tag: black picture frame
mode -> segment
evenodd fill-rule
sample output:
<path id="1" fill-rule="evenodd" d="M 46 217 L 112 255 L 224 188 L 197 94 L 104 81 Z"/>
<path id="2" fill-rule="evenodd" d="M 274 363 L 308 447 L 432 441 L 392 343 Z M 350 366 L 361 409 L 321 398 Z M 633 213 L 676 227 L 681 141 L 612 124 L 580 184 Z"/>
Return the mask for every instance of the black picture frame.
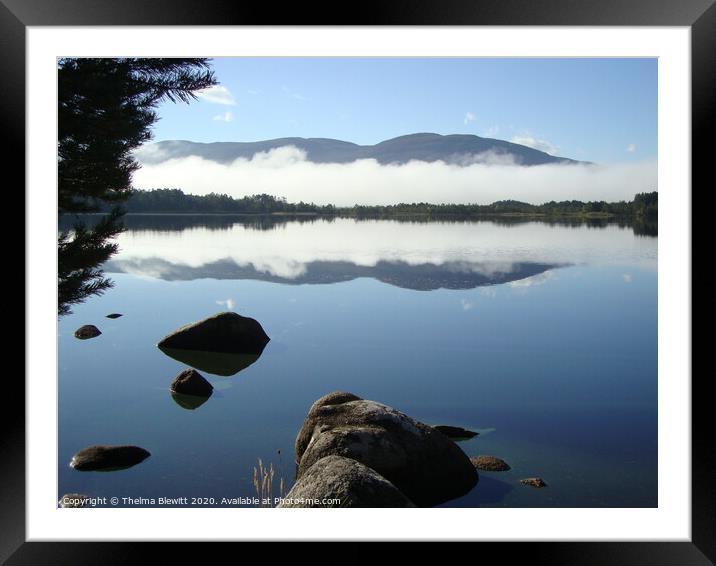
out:
<path id="1" fill-rule="evenodd" d="M 367 0 L 355 5 L 336 3 L 332 5 L 287 3 L 278 10 L 274 4 L 215 0 L 0 0 L 0 20 L 2 127 L 8 145 L 3 157 L 7 170 L 16 171 L 25 158 L 25 33 L 28 26 L 111 25 L 399 25 L 451 25 L 688 26 L 692 35 L 692 187 L 683 187 L 686 192 L 705 178 L 708 146 L 706 137 L 711 125 L 710 108 L 716 98 L 716 0 L 609 0 L 593 1 L 553 0 L 538 2 L 531 0 Z M 704 565 L 716 562 L 716 490 L 714 456 L 709 419 L 711 411 L 705 375 L 692 380 L 692 537 L 690 542 L 582 542 L 481 543 L 480 553 L 499 553 L 501 561 L 525 560 L 535 564 Z M 3 413 L 0 466 L 0 561 L 13 566 L 24 564 L 128 564 L 146 560 L 148 551 L 161 551 L 163 563 L 176 559 L 205 561 L 207 546 L 197 544 L 133 543 L 25 542 L 25 451 L 24 384 L 7 375 L 5 395 L 15 400 L 16 414 Z M 24 184 L 24 169 L 16 183 Z"/>

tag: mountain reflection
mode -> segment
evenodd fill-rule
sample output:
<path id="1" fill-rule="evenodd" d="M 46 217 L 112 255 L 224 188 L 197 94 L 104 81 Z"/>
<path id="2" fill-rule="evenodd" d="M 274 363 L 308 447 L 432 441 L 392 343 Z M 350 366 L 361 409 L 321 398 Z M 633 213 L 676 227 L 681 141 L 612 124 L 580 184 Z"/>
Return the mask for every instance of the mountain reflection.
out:
<path id="1" fill-rule="evenodd" d="M 309 284 L 329 284 L 349 281 L 360 278 L 370 278 L 401 288 L 426 291 L 440 289 L 464 290 L 478 287 L 519 281 L 568 264 L 529 262 L 482 262 L 450 261 L 439 264 L 430 263 L 412 264 L 402 261 L 381 260 L 372 266 L 360 265 L 347 261 L 313 261 L 303 264 L 295 276 L 284 276 L 258 269 L 251 263 L 239 264 L 229 258 L 195 267 L 170 262 L 160 258 L 113 260 L 105 265 L 108 271 L 129 273 L 154 277 L 169 281 L 177 281 L 207 278 L 215 279 L 254 280 L 294 285 Z"/>

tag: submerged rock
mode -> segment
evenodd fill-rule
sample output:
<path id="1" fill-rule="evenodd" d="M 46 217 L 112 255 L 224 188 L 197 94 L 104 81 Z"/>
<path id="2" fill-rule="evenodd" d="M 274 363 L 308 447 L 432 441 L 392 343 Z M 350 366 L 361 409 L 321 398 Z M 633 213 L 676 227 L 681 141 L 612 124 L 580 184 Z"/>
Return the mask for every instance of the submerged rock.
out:
<path id="1" fill-rule="evenodd" d="M 122 314 L 118 313 L 113 313 L 106 315 L 106 318 L 115 319 L 120 317 L 123 316 Z"/>
<path id="2" fill-rule="evenodd" d="M 519 483 L 537 488 L 547 487 L 547 485 L 542 478 L 534 477 L 532 478 L 521 479 Z"/>
<path id="3" fill-rule="evenodd" d="M 494 456 L 486 455 L 479 455 L 479 456 L 470 458 L 470 460 L 477 469 L 485 471 L 508 471 L 512 468 L 503 460 Z"/>
<path id="4" fill-rule="evenodd" d="M 195 396 L 207 398 L 211 396 L 213 392 L 213 386 L 198 372 L 194 369 L 189 368 L 182 371 L 176 376 L 170 387 L 171 391 L 179 394 Z"/>
<path id="5" fill-rule="evenodd" d="M 447 425 L 436 425 L 432 427 L 434 428 L 449 438 L 456 441 L 460 440 L 469 439 L 479 435 L 479 433 L 472 431 L 459 427 Z"/>
<path id="6" fill-rule="evenodd" d="M 92 325 L 83 325 L 75 331 L 74 336 L 77 338 L 82 340 L 92 338 L 101 335 L 100 330 L 96 326 Z"/>
<path id="7" fill-rule="evenodd" d="M 283 500 L 279 503 L 278 507 L 324 507 L 393 508 L 416 507 L 413 503 L 390 482 L 372 469 L 355 460 L 339 456 L 332 455 L 320 459 L 309 468 L 295 484 Z"/>
<path id="8" fill-rule="evenodd" d="M 87 495 L 75 493 L 69 493 L 62 496 L 58 502 L 59 507 L 66 508 L 78 508 L 85 507 L 86 503 L 89 498 Z"/>
<path id="9" fill-rule="evenodd" d="M 252 364 L 259 359 L 260 354 L 235 354 L 163 347 L 159 345 L 159 349 L 166 355 L 187 365 L 210 374 L 222 376 L 232 376 Z"/>
<path id="10" fill-rule="evenodd" d="M 432 506 L 463 495 L 475 486 L 478 480 L 477 472 L 467 456 L 454 442 L 432 427 L 417 421 L 390 407 L 373 401 L 364 400 L 350 393 L 335 392 L 315 401 L 296 440 L 297 476 L 299 480 L 317 462 L 326 456 L 337 455 L 353 459 L 371 468 L 393 484 L 414 503 L 421 506 Z"/>
<path id="11" fill-rule="evenodd" d="M 259 323 L 252 318 L 242 316 L 233 312 L 223 312 L 194 323 L 183 326 L 162 339 L 158 345 L 162 349 L 169 348 L 238 354 L 260 354 L 270 340 Z"/>
<path id="12" fill-rule="evenodd" d="M 112 471 L 124 469 L 131 467 L 141 462 L 151 455 L 148 451 L 140 447 L 128 445 L 97 445 L 82 449 L 78 453 L 74 455 L 69 465 L 78 471 Z"/>

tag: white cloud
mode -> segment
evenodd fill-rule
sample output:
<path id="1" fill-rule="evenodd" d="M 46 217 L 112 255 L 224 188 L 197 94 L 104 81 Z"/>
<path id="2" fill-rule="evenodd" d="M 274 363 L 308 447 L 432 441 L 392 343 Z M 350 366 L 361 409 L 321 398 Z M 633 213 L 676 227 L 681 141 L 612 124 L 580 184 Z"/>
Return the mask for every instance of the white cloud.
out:
<path id="1" fill-rule="evenodd" d="M 233 114 L 231 111 L 227 111 L 222 114 L 217 115 L 213 117 L 214 122 L 215 121 L 230 122 L 233 120 Z"/>
<path id="2" fill-rule="evenodd" d="M 474 303 L 467 300 L 463 298 L 461 301 L 462 308 L 465 312 L 474 308 Z"/>
<path id="3" fill-rule="evenodd" d="M 637 148 L 636 144 L 632 143 L 631 143 L 627 146 L 626 151 L 631 153 L 635 152 Z"/>
<path id="4" fill-rule="evenodd" d="M 472 112 L 468 111 L 465 115 L 464 120 L 464 124 L 468 124 L 470 122 L 474 121 L 476 118 L 475 114 Z"/>
<path id="5" fill-rule="evenodd" d="M 630 274 L 623 274 L 623 279 L 625 283 L 631 283 L 632 281 L 632 275 Z"/>
<path id="6" fill-rule="evenodd" d="M 225 86 L 221 85 L 215 85 L 213 86 L 196 92 L 196 95 L 200 98 L 208 102 L 225 105 L 235 105 L 236 103 L 233 96 Z"/>
<path id="7" fill-rule="evenodd" d="M 546 140 L 536 138 L 528 134 L 515 135 L 511 140 L 514 143 L 527 146 L 552 155 L 556 155 L 559 149 L 558 147 Z"/>
<path id="8" fill-rule="evenodd" d="M 262 93 L 263 91 L 260 89 L 248 89 L 247 92 L 252 95 L 257 95 Z"/>
<path id="9" fill-rule="evenodd" d="M 230 299 L 222 300 L 218 300 L 217 299 L 216 304 L 222 306 L 229 310 L 234 310 L 236 306 L 236 302 L 233 299 L 229 298 Z"/>
<path id="10" fill-rule="evenodd" d="M 498 125 L 494 125 L 490 127 L 483 133 L 483 137 L 486 137 L 491 138 L 498 134 L 500 130 L 500 128 Z"/>
<path id="11" fill-rule="evenodd" d="M 304 152 L 289 146 L 257 154 L 251 159 L 238 159 L 229 164 L 221 164 L 194 156 L 155 163 L 146 162 L 133 176 L 133 186 L 140 189 L 175 186 L 189 193 L 201 195 L 214 191 L 239 197 L 263 192 L 276 196 L 285 196 L 289 202 L 303 201 L 348 206 L 355 204 L 395 204 L 403 202 L 462 203 L 488 204 L 498 200 L 512 199 L 538 204 L 552 200 L 631 200 L 636 193 L 653 191 L 657 186 L 657 162 L 643 161 L 613 165 L 555 164 L 524 167 L 484 156 L 480 159 L 463 160 L 464 165 L 439 161 L 431 163 L 415 161 L 399 165 L 382 165 L 372 159 L 361 160 L 345 164 L 328 163 L 318 164 L 307 161 Z"/>
<path id="12" fill-rule="evenodd" d="M 549 270 L 520 280 L 509 282 L 508 285 L 516 289 L 523 289 L 540 285 L 543 285 L 554 277 L 554 273 Z"/>

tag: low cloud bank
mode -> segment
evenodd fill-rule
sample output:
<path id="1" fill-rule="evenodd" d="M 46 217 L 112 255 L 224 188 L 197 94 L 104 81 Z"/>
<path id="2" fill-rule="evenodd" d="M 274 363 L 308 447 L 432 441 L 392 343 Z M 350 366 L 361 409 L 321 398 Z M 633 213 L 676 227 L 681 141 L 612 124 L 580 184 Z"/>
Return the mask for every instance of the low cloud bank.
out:
<path id="1" fill-rule="evenodd" d="M 138 189 L 179 188 L 188 193 L 202 195 L 214 192 L 240 197 L 260 193 L 286 197 L 289 202 L 301 201 L 348 206 L 355 204 L 370 204 L 383 205 L 415 202 L 488 204 L 498 200 L 512 199 L 537 204 L 553 200 L 603 200 L 608 201 L 631 200 L 636 193 L 657 190 L 657 163 L 653 161 L 612 165 L 566 164 L 524 167 L 513 164 L 505 156 L 483 155 L 464 159 L 457 163 L 413 161 L 402 165 L 382 165 L 371 158 L 346 164 L 320 164 L 307 161 L 305 153 L 291 146 L 256 154 L 252 159 L 239 159 L 229 164 L 222 164 L 193 156 L 150 163 L 149 154 L 141 169 L 134 174 L 133 186 Z M 143 149 L 136 156 L 142 162 Z"/>

